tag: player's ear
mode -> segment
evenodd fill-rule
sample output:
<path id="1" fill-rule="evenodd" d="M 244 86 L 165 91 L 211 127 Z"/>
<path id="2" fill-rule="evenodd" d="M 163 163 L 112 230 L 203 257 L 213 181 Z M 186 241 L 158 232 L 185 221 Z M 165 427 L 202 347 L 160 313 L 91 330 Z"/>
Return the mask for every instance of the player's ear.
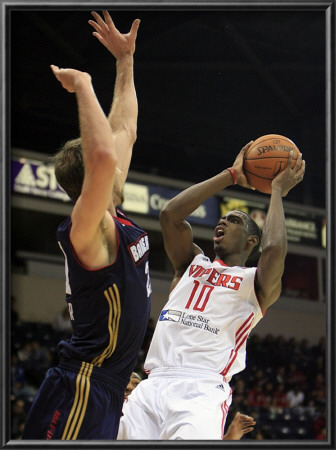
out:
<path id="1" fill-rule="evenodd" d="M 258 236 L 254 235 L 250 235 L 248 238 L 248 242 L 254 246 L 254 247 L 259 245 L 259 240 Z"/>

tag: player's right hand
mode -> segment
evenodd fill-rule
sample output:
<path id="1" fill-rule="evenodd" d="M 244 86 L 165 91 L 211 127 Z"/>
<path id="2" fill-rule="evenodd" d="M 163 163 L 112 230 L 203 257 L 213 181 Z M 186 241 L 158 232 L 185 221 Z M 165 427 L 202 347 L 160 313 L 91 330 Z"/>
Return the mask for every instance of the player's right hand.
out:
<path id="1" fill-rule="evenodd" d="M 66 68 L 66 69 L 59 68 L 59 67 L 54 65 L 50 65 L 51 68 L 56 78 L 59 80 L 63 87 L 65 89 L 69 92 L 72 93 L 76 91 L 76 84 L 82 81 L 91 84 L 91 77 L 88 73 L 79 71 L 75 69 Z"/>
<path id="2" fill-rule="evenodd" d="M 126 55 L 132 55 L 135 50 L 135 43 L 140 22 L 139 18 L 134 21 L 128 34 L 121 34 L 115 26 L 111 17 L 105 9 L 103 12 L 104 19 L 94 11 L 91 12 L 96 21 L 92 20 L 89 20 L 89 24 L 96 30 L 92 33 L 113 55 L 117 60 Z"/>
<path id="3" fill-rule="evenodd" d="M 243 165 L 245 152 L 246 152 L 253 142 L 254 141 L 250 141 L 249 143 L 244 146 L 238 154 L 232 166 L 232 169 L 236 172 L 237 180 L 237 184 L 243 187 L 255 190 L 255 188 L 251 186 L 248 182 L 244 172 L 243 169 Z"/>

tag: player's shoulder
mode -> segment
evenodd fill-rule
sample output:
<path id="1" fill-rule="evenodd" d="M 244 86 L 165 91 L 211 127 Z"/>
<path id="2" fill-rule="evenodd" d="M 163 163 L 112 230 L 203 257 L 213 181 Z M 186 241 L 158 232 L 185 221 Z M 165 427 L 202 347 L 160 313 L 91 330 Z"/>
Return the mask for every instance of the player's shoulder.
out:
<path id="1" fill-rule="evenodd" d="M 203 254 L 203 253 L 199 253 L 195 255 L 192 261 L 192 263 L 199 262 L 208 262 L 212 263 L 211 262 L 210 258 Z"/>

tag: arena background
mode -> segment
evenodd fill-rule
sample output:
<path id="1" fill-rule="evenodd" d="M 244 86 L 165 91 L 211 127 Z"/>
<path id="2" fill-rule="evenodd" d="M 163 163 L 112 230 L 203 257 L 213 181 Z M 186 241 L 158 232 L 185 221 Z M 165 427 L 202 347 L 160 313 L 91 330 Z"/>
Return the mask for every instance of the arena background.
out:
<path id="1" fill-rule="evenodd" d="M 163 177 L 187 183 L 200 181 L 231 165 L 240 148 L 250 140 L 269 133 L 277 133 L 290 137 L 302 151 L 307 165 L 304 182 L 291 191 L 286 200 L 323 215 L 325 204 L 325 158 L 326 130 L 325 101 L 326 53 L 324 11 L 308 11 L 250 8 L 246 11 L 236 8 L 224 10 L 155 10 L 141 9 L 126 11 L 109 8 L 116 25 L 123 32 L 128 32 L 133 19 L 137 17 L 141 19 L 135 55 L 135 81 L 139 105 L 138 135 L 131 167 L 132 171 L 150 176 L 159 184 Z M 75 97 L 62 89 L 50 71 L 49 64 L 85 70 L 91 74 L 96 93 L 104 109 L 108 113 L 113 93 L 115 60 L 94 37 L 88 21 L 91 17 L 90 9 L 80 10 L 36 7 L 11 11 L 11 144 L 13 151 L 23 149 L 46 156 L 54 154 L 63 142 L 78 135 L 77 107 Z M 52 214 L 60 206 L 50 201 L 49 211 L 40 211 L 33 205 L 29 211 L 28 200 L 19 195 L 12 201 L 24 203 L 23 208 L 12 208 L 12 264 L 25 267 L 28 257 L 19 257 L 25 252 L 61 257 L 55 238 L 55 230 L 61 214 Z M 29 309 L 44 320 L 62 306 L 63 298 L 51 298 L 48 281 L 48 295 L 42 295 L 44 308 L 39 308 L 41 293 L 19 307 L 23 314 Z M 161 235 L 152 224 L 152 270 L 166 273 L 170 268 L 162 249 Z M 310 305 L 311 320 L 304 321 L 312 338 L 318 338 L 321 321 L 312 326 L 318 316 Z M 16 294 L 18 303 L 25 298 L 27 286 Z M 249 194 L 245 189 L 230 187 L 230 192 Z M 324 252 L 317 246 L 314 250 L 318 258 Z M 205 238 L 211 242 L 211 231 L 206 230 Z M 302 248 L 309 258 L 313 256 L 310 249 Z M 269 317 L 264 326 L 275 327 Z M 297 323 L 295 311 L 291 313 L 293 324 Z M 14 283 L 14 291 L 18 290 L 21 283 Z M 318 298 L 323 297 L 320 284 Z M 260 194 L 262 201 L 267 200 L 267 196 Z M 290 332 L 301 333 L 294 328 Z"/>
<path id="2" fill-rule="evenodd" d="M 228 8 L 223 1 L 218 7 L 201 6 L 173 7 L 123 6 L 107 7 L 120 32 L 128 32 L 134 18 L 141 18 L 135 54 L 135 82 L 139 105 L 138 138 L 135 145 L 129 180 L 139 191 L 130 191 L 130 197 L 135 196 L 145 188 L 161 193 L 162 202 L 170 190 L 178 190 L 209 177 L 230 166 L 241 147 L 250 140 L 269 133 L 282 134 L 292 139 L 302 151 L 307 167 L 305 178 L 285 199 L 285 209 L 305 230 L 314 228 L 313 233 L 301 234 L 289 244 L 288 266 L 282 296 L 252 333 L 308 340 L 311 345 L 316 345 L 326 334 L 326 186 L 327 117 L 326 112 L 326 59 L 327 51 L 325 10 L 319 7 L 299 8 L 276 6 L 257 7 L 251 2 L 247 8 L 231 3 Z M 57 225 L 71 210 L 70 204 L 50 194 L 51 174 L 46 192 L 34 190 L 38 178 L 15 182 L 13 175 L 17 163 L 50 166 L 49 158 L 68 139 L 79 136 L 76 98 L 62 89 L 50 71 L 49 64 L 75 68 L 89 72 L 98 98 L 107 114 L 112 100 L 115 70 L 115 60 L 92 35 L 90 9 L 102 10 L 82 3 L 78 8 L 42 5 L 14 7 L 8 16 L 10 109 L 11 185 L 11 293 L 15 301 L 14 306 L 22 321 L 51 324 L 64 307 L 64 275 L 63 260 L 56 243 L 55 232 Z M 152 317 L 155 321 L 168 295 L 171 266 L 164 253 L 157 218 L 158 210 L 139 210 L 130 202 L 129 214 L 149 231 L 152 248 L 151 272 L 153 285 Z M 268 196 L 235 187 L 216 197 L 220 210 L 233 200 L 244 208 L 265 212 Z M 210 256 L 212 227 L 209 222 L 195 222 L 195 238 Z"/>

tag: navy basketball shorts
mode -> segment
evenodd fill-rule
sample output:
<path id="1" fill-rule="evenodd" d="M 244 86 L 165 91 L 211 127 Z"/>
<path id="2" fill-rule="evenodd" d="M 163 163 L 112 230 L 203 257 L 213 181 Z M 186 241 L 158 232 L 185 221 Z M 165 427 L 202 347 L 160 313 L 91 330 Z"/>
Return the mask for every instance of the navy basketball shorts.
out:
<path id="1" fill-rule="evenodd" d="M 29 411 L 21 439 L 38 439 L 49 440 L 53 439 L 66 440 L 75 440 L 116 439 L 119 425 L 126 384 L 112 374 L 85 362 L 75 364 L 67 362 L 56 367 L 49 369 Z"/>

